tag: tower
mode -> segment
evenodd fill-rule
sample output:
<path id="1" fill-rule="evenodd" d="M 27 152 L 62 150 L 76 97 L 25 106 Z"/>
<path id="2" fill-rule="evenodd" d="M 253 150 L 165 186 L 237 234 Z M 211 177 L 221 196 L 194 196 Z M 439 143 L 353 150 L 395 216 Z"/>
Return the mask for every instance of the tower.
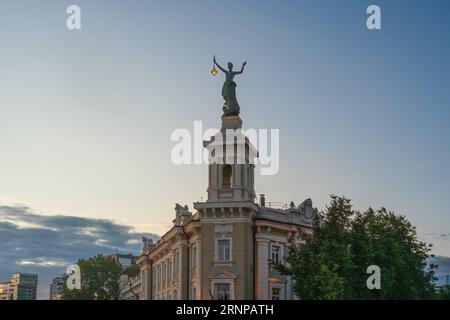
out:
<path id="1" fill-rule="evenodd" d="M 242 121 L 239 115 L 223 115 L 221 130 L 208 141 L 203 142 L 209 153 L 207 200 L 203 202 L 198 202 L 193 205 L 198 211 L 202 233 L 201 238 L 201 291 L 200 295 L 202 299 L 254 299 L 254 272 L 253 259 L 254 253 L 252 220 L 258 209 L 255 203 L 254 178 L 254 161 L 257 156 L 257 152 L 248 139 L 242 132 Z"/>
<path id="2" fill-rule="evenodd" d="M 257 152 L 248 139 L 242 132 L 242 119 L 238 116 L 222 116 L 222 127 L 220 131 L 208 141 L 204 141 L 204 146 L 208 149 L 209 155 L 208 184 L 208 195 L 207 202 L 211 203 L 218 202 L 254 202 L 255 198 L 254 183 L 254 160 L 257 156 Z"/>

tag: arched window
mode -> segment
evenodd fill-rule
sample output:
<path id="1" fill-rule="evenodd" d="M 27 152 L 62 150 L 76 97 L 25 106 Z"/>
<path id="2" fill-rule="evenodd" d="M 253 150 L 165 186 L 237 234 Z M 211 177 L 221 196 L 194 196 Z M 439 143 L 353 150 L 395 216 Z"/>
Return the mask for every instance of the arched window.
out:
<path id="1" fill-rule="evenodd" d="M 223 181 L 222 186 L 224 188 L 231 188 L 232 176 L 232 167 L 229 165 L 225 165 L 224 167 L 223 165 L 222 180 Z"/>

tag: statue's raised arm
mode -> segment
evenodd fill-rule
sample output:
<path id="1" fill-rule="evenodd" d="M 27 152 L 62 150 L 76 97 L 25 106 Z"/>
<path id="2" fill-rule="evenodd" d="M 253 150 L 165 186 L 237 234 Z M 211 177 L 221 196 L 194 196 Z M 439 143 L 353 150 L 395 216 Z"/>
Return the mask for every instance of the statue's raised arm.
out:
<path id="1" fill-rule="evenodd" d="M 227 73 L 227 70 L 226 70 L 218 64 L 216 60 L 215 56 L 214 54 L 213 61 L 214 63 L 222 72 Z"/>
<path id="2" fill-rule="evenodd" d="M 234 74 L 239 74 L 243 73 L 244 69 L 245 65 L 246 67 L 247 62 L 245 61 L 242 65 L 241 70 L 239 71 L 234 72 Z"/>

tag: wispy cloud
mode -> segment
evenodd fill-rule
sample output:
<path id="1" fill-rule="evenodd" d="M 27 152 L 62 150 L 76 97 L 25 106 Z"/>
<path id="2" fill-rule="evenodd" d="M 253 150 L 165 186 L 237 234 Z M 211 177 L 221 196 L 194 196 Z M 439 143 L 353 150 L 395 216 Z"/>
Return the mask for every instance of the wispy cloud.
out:
<path id="1" fill-rule="evenodd" d="M 438 237 L 444 240 L 449 240 L 450 238 L 450 233 L 441 233 L 437 235 L 439 236 Z"/>
<path id="2" fill-rule="evenodd" d="M 68 265 L 75 262 L 79 259 L 99 254 L 109 254 L 117 251 L 138 254 L 141 246 L 141 237 L 146 236 L 157 240 L 158 235 L 138 232 L 131 226 L 121 225 L 106 219 L 96 219 L 72 216 L 54 215 L 50 216 L 38 214 L 33 210 L 25 206 L 4 205 L 0 207 L 0 281 L 7 281 L 13 272 L 37 272 L 39 276 L 39 298 L 48 298 L 48 285 L 52 278 L 63 273 Z"/>
<path id="3" fill-rule="evenodd" d="M 71 262 L 59 259 L 49 259 L 41 257 L 37 258 L 31 259 L 22 259 L 17 261 L 16 263 L 21 266 L 28 266 L 47 267 L 67 267 L 70 263 Z"/>
<path id="4" fill-rule="evenodd" d="M 450 256 L 450 232 L 442 232 L 440 233 L 427 233 L 423 234 L 421 238 L 426 242 L 428 243 L 432 243 L 433 247 L 432 252 L 436 255 L 442 256 L 446 256 L 446 257 Z"/>

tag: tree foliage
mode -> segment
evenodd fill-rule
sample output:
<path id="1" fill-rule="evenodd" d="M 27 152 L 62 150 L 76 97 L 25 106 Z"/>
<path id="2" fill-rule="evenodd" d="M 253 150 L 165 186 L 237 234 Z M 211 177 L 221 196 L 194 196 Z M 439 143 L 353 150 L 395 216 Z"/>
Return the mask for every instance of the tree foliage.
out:
<path id="1" fill-rule="evenodd" d="M 90 258 L 78 260 L 78 264 L 81 274 L 81 289 L 76 289 L 68 290 L 66 282 L 68 275 L 64 275 L 64 282 L 62 292 L 62 296 L 64 300 L 115 300 L 119 298 L 119 289 L 118 280 L 123 270 L 119 263 L 112 259 L 101 255 L 98 255 Z"/>
<path id="2" fill-rule="evenodd" d="M 353 210 L 350 200 L 343 197 L 331 196 L 331 201 L 326 210 L 324 220 L 315 219 L 314 228 L 314 235 L 306 238 L 306 243 L 301 247 L 291 245 L 286 259 L 288 267 L 281 265 L 276 266 L 281 272 L 291 275 L 295 281 L 294 289 L 297 295 L 304 299 L 420 299 L 435 298 L 434 277 L 434 270 L 437 266 L 427 266 L 427 259 L 430 255 L 431 246 L 418 240 L 416 229 L 404 216 L 398 215 L 383 208 L 376 211 L 370 208 L 363 213 Z M 380 267 L 381 273 L 381 289 L 369 290 L 366 285 L 367 278 L 371 275 L 365 272 L 370 265 L 376 265 Z"/>
<path id="3" fill-rule="evenodd" d="M 140 267 L 137 265 L 133 265 L 128 267 L 123 270 L 122 274 L 126 274 L 129 278 L 132 278 L 140 274 Z"/>
<path id="4" fill-rule="evenodd" d="M 444 285 L 439 288 L 437 292 L 437 298 L 439 299 L 446 300 L 450 300 L 450 285 Z"/>

